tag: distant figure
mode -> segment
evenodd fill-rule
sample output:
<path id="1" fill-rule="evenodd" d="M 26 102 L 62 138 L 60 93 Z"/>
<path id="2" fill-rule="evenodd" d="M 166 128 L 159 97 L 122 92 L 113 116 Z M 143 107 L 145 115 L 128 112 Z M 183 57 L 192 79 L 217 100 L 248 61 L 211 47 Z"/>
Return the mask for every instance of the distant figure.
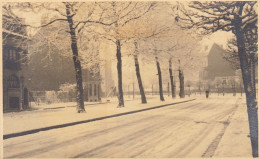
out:
<path id="1" fill-rule="evenodd" d="M 206 98 L 210 97 L 209 96 L 209 90 L 206 90 Z"/>

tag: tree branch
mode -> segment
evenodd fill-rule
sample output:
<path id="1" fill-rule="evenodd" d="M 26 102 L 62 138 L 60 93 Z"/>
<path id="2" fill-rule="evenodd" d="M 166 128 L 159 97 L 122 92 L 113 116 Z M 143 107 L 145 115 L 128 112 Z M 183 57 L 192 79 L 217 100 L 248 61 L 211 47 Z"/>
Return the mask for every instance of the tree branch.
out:
<path id="1" fill-rule="evenodd" d="M 138 19 L 147 13 L 151 10 L 154 5 L 155 7 L 155 3 L 153 2 L 148 8 L 146 11 L 139 15 L 129 19 L 124 22 L 122 26 L 123 26 L 130 22 L 130 21 Z"/>

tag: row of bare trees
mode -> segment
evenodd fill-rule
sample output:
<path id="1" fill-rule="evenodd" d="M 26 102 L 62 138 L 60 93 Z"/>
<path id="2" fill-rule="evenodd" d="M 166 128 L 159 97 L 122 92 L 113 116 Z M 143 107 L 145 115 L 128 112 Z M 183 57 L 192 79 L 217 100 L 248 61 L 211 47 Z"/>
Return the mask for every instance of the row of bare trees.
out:
<path id="1" fill-rule="evenodd" d="M 5 3 L 6 11 L 15 15 L 14 10 L 18 14 L 22 12 L 29 14 L 42 14 L 41 24 L 36 25 L 31 23 L 21 24 L 36 32 L 42 32 L 32 39 L 32 52 L 39 52 L 39 46 L 54 46 L 61 52 L 61 56 L 68 56 L 72 58 L 75 70 L 77 96 L 77 112 L 85 112 L 83 96 L 82 71 L 82 59 L 91 59 L 89 51 L 98 50 L 97 46 L 91 48 L 90 39 L 95 39 L 97 43 L 103 39 L 108 40 L 116 46 L 117 71 L 118 77 L 118 107 L 124 107 L 124 103 L 122 73 L 122 46 L 131 43 L 134 47 L 134 51 L 130 54 L 134 56 L 136 75 L 141 96 L 141 103 L 147 103 L 141 77 L 138 55 L 147 52 L 148 57 L 151 52 L 155 58 L 158 73 L 158 77 L 160 92 L 160 100 L 164 101 L 162 86 L 162 79 L 159 58 L 170 57 L 170 59 L 182 56 L 183 53 L 176 55 L 174 51 L 182 49 L 186 44 L 180 45 L 180 41 L 184 41 L 184 38 L 177 37 L 176 31 L 176 27 L 174 28 L 173 23 L 159 21 L 160 17 L 156 17 L 157 12 L 165 3 L 147 2 L 64 2 L 60 3 Z M 169 69 L 172 91 L 172 98 L 176 96 L 175 90 L 176 86 L 174 85 L 172 71 L 172 59 L 169 62 Z M 164 48 L 157 49 L 158 45 L 161 45 L 163 39 L 177 39 L 179 40 L 172 41 Z M 182 90 L 184 90 L 184 80 L 182 70 L 179 68 L 181 84 Z M 184 92 L 181 91 L 181 97 L 184 97 Z M 12 19 L 18 19 L 17 15 Z M 80 53 L 84 51 L 85 49 L 87 53 Z M 143 46 L 138 44 L 143 42 Z M 89 64 L 85 62 L 83 66 Z M 94 60 L 89 62 L 93 63 Z"/>
<path id="2" fill-rule="evenodd" d="M 72 57 L 75 69 L 77 97 L 77 112 L 85 112 L 83 99 L 82 68 L 81 59 L 83 55 L 78 55 L 82 46 L 87 44 L 86 40 L 80 37 L 84 32 L 84 36 L 88 36 L 92 33 L 95 34 L 101 38 L 106 38 L 113 42 L 116 46 L 116 50 L 118 77 L 119 107 L 124 106 L 123 92 L 122 87 L 122 68 L 121 51 L 122 43 L 131 38 L 124 32 L 124 28 L 129 23 L 138 19 L 143 16 L 155 6 L 155 3 L 119 2 L 104 2 L 100 3 L 92 2 L 87 3 L 83 2 L 65 2 L 61 3 L 6 3 L 4 7 L 8 13 L 13 13 L 12 9 L 18 10 L 17 15 L 21 12 L 33 13 L 37 14 L 41 13 L 45 13 L 45 21 L 36 27 L 34 24 L 20 24 L 36 30 L 40 30 L 43 28 L 52 27 L 56 25 L 61 26 L 62 29 L 55 30 L 47 36 L 53 35 L 52 42 L 57 47 L 65 53 L 66 52 L 72 52 Z M 13 19 L 18 19 L 18 16 L 14 16 Z M 70 51 L 69 50 L 67 46 L 70 46 Z M 66 40 L 70 37 L 70 41 Z"/>

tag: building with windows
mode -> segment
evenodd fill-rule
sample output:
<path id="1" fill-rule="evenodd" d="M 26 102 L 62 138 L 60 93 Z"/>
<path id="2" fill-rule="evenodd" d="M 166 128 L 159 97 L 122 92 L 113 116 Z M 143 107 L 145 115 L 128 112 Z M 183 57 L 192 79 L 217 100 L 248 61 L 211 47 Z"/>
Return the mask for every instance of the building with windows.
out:
<path id="1" fill-rule="evenodd" d="M 88 80 L 88 81 L 83 83 L 84 87 L 84 100 L 88 102 L 94 102 L 101 101 L 101 81 L 99 80 Z"/>
<path id="2" fill-rule="evenodd" d="M 225 60 L 223 54 L 225 54 L 226 53 L 224 49 L 219 45 L 215 43 L 213 43 L 211 47 L 207 46 L 206 45 L 204 51 L 208 54 L 206 58 L 205 59 L 204 69 L 200 71 L 200 81 L 204 84 L 204 88 L 208 89 L 209 87 L 214 88 L 221 87 L 226 87 L 227 91 L 229 88 L 231 92 L 233 88 L 237 86 L 235 85 L 240 85 L 242 79 L 241 76 L 241 71 L 239 74 L 239 70 L 234 69 L 229 61 Z"/>
<path id="3" fill-rule="evenodd" d="M 3 48 L 2 52 L 3 58 L 3 107 L 4 111 L 7 110 L 21 110 L 29 108 L 29 103 L 28 96 L 29 96 L 27 84 L 28 84 L 28 78 L 26 73 L 27 71 L 26 56 L 28 52 L 27 43 L 29 39 L 26 34 L 26 30 L 22 24 L 24 23 L 23 19 L 12 19 L 12 17 L 7 16 L 3 13 L 2 20 L 3 24 L 2 35 L 3 39 L 2 44 Z"/>

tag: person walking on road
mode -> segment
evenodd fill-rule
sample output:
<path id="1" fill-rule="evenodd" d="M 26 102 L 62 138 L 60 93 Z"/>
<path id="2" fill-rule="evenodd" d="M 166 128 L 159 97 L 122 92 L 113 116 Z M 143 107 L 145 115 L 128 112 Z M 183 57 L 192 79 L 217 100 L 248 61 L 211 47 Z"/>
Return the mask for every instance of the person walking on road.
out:
<path id="1" fill-rule="evenodd" d="M 206 98 L 210 97 L 209 96 L 209 90 L 206 90 L 205 94 L 206 92 Z"/>

